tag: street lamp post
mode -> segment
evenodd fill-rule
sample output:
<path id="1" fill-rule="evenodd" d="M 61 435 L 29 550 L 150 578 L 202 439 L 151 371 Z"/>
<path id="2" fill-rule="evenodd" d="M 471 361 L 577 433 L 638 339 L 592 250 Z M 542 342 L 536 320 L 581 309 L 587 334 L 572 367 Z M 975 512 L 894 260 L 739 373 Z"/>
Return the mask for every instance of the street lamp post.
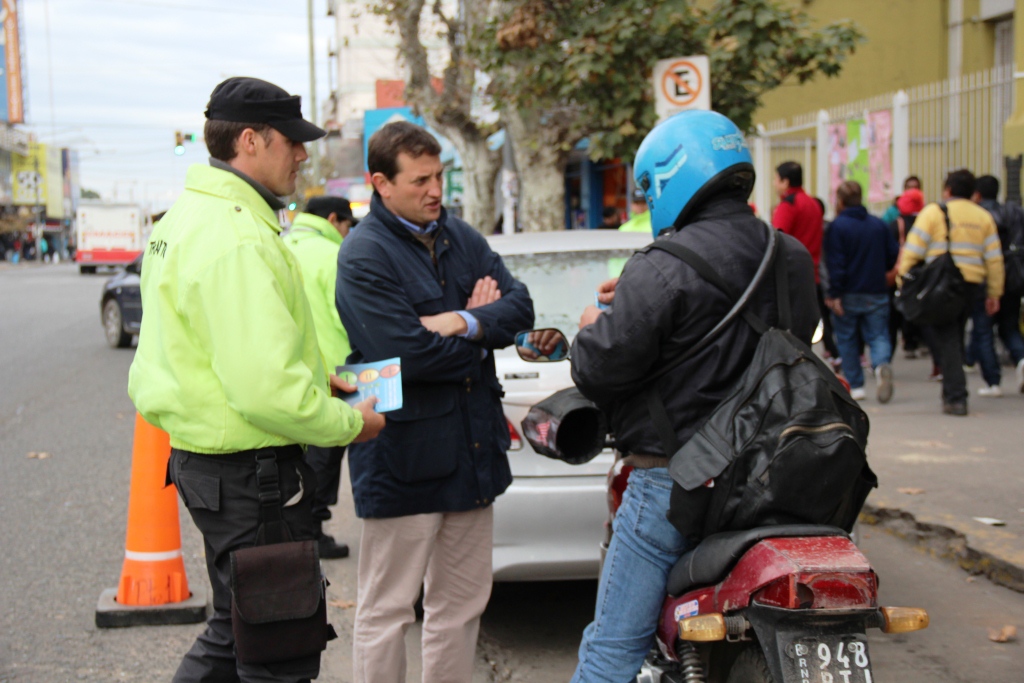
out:
<path id="1" fill-rule="evenodd" d="M 310 87 L 310 119 L 315 125 L 317 122 L 316 76 L 315 69 L 314 30 L 313 7 L 313 0 L 307 0 L 307 12 L 309 55 Z M 320 185 L 320 158 L 318 141 L 312 141 L 311 146 L 311 159 L 314 185 Z"/>

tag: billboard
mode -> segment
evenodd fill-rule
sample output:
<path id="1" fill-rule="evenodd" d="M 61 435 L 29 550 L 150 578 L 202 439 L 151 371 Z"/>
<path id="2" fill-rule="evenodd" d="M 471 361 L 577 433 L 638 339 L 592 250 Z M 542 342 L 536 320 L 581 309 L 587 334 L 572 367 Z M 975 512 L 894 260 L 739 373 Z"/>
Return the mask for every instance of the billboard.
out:
<path id="1" fill-rule="evenodd" d="M 13 203 L 17 205 L 45 207 L 46 217 L 52 219 L 62 219 L 70 216 L 65 203 L 65 183 L 64 150 L 39 143 L 31 143 L 28 156 L 15 153 L 11 154 L 11 171 L 13 186 Z M 77 167 L 77 158 L 74 165 Z"/>
<path id="2" fill-rule="evenodd" d="M 22 74 L 20 55 L 20 40 L 18 26 L 18 17 L 16 0 L 0 0 L 0 42 L 4 52 L 3 75 L 6 87 L 0 89 L 0 119 L 9 123 L 24 123 L 24 116 Z"/>
<path id="3" fill-rule="evenodd" d="M 11 155 L 12 159 L 13 200 L 15 205 L 37 206 L 45 204 L 46 198 L 46 184 L 45 177 L 47 170 L 46 145 L 39 143 L 30 143 L 28 155 L 24 155 L 15 153 Z"/>

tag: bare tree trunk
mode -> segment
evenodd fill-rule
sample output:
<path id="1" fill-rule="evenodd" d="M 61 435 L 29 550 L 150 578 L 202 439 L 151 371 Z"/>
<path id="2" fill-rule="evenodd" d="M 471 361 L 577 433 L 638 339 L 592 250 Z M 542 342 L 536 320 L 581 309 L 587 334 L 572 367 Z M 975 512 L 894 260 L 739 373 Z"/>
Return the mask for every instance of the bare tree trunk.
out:
<path id="1" fill-rule="evenodd" d="M 463 172 L 463 219 L 484 235 L 493 233 L 496 221 L 495 183 L 502 164 L 501 150 L 493 151 L 489 149 L 485 140 L 463 141 L 461 145 L 456 135 L 446 134 L 458 150 L 462 160 Z"/>
<path id="2" fill-rule="evenodd" d="M 476 73 L 474 64 L 465 54 L 464 46 L 485 19 L 486 4 L 462 1 L 458 18 L 446 16 L 440 3 L 435 2 L 430 9 L 446 28 L 450 59 L 444 75 L 442 92 L 438 93 L 433 87 L 428 67 L 427 53 L 420 38 L 422 13 L 427 7 L 426 0 L 393 0 L 381 4 L 401 35 L 400 52 L 409 69 L 406 99 L 418 109 L 429 125 L 451 141 L 462 159 L 463 173 L 463 215 L 469 224 L 486 235 L 493 231 L 495 220 L 494 184 L 502 162 L 501 152 L 488 149 L 487 138 L 498 127 L 474 120 L 471 105 Z"/>
<path id="3" fill-rule="evenodd" d="M 572 136 L 567 125 L 558 126 L 558 120 L 565 117 L 545 115 L 543 124 L 539 113 L 519 110 L 502 113 L 507 133 L 512 140 L 514 157 L 518 171 L 520 192 L 519 217 L 524 231 L 531 232 L 562 230 L 566 228 L 565 213 L 565 183 L 564 176 L 571 148 L 567 142 Z"/>

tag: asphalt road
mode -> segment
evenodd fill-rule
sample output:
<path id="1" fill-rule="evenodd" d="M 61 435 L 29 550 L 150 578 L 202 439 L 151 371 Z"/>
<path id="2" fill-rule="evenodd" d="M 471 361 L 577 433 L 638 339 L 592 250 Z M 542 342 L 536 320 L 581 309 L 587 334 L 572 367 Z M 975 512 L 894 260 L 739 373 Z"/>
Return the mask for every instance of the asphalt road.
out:
<path id="1" fill-rule="evenodd" d="M 104 276 L 79 276 L 73 265 L 11 268 L 0 264 L 0 580 L 0 683 L 83 681 L 168 681 L 200 625 L 103 630 L 94 627 L 94 611 L 101 589 L 116 586 L 122 563 L 134 410 L 124 390 L 133 351 L 108 349 L 100 327 L 98 301 Z M 1012 624 L 1024 631 L 1024 596 L 928 556 L 877 529 L 864 530 L 862 546 L 881 576 L 882 603 L 926 607 L 933 625 L 925 632 L 891 637 L 876 632 L 869 638 L 877 682 L 1018 682 L 1024 679 L 1024 647 L 1019 643 L 997 644 L 987 640 L 988 629 Z M 567 681 L 573 669 L 579 636 L 592 611 L 595 582 L 498 584 L 484 620 L 476 681 Z M 352 607 L 355 594 L 355 559 L 329 562 L 331 617 L 342 636 L 325 653 L 322 682 L 349 681 Z M 183 549 L 191 585 L 206 585 L 201 540 L 187 516 L 182 517 Z M 346 490 L 330 528 L 341 540 L 355 541 L 359 531 Z M 892 434 L 908 412 L 880 410 L 871 414 L 877 434 Z M 921 432 L 946 430 L 937 411 L 913 411 Z M 410 680 L 418 680 L 417 628 L 410 630 Z M 992 437 L 1002 443 L 1012 437 L 1000 433 Z M 33 453 L 49 453 L 49 458 L 28 458 Z M 986 434 L 978 434 L 979 448 L 985 446 Z M 965 484 L 976 474 L 965 468 Z"/>

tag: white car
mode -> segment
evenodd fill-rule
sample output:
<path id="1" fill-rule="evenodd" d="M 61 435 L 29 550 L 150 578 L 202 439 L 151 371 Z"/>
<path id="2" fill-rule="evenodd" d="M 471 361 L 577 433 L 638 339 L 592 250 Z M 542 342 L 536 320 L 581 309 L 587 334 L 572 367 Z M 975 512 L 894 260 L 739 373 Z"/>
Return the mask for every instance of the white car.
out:
<path id="1" fill-rule="evenodd" d="M 551 394 L 572 385 L 569 362 L 529 363 L 519 358 L 513 346 L 496 352 L 497 375 L 505 390 L 503 405 L 513 440 L 509 458 L 514 479 L 508 490 L 496 500 L 493 563 L 495 581 L 564 580 L 598 578 L 600 561 L 600 545 L 605 537 L 604 524 L 608 517 L 606 483 L 614 453 L 607 449 L 588 464 L 573 466 L 535 453 L 521 434 L 521 423 L 529 408 Z M 597 284 L 617 275 L 632 253 L 653 241 L 650 234 L 597 230 L 499 235 L 487 239 L 515 277 L 528 286 L 536 312 L 535 328 L 558 328 L 571 340 L 577 331 L 580 314 L 586 306 L 594 303 Z"/>

